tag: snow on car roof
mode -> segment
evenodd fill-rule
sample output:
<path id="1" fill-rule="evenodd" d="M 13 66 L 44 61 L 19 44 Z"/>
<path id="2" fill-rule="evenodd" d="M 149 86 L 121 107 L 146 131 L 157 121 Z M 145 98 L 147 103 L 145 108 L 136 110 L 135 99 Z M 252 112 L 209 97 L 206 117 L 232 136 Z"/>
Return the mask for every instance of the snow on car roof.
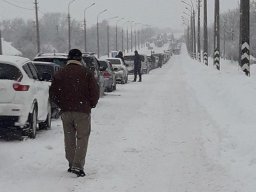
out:
<path id="1" fill-rule="evenodd" d="M 68 54 L 66 53 L 41 53 L 35 56 L 37 57 L 34 58 L 67 58 L 68 56 Z"/>
<path id="2" fill-rule="evenodd" d="M 12 56 L 0 55 L 0 63 L 3 63 L 15 65 L 21 65 L 25 63 L 26 62 L 30 61 L 30 59 L 24 57 L 16 56 Z"/>

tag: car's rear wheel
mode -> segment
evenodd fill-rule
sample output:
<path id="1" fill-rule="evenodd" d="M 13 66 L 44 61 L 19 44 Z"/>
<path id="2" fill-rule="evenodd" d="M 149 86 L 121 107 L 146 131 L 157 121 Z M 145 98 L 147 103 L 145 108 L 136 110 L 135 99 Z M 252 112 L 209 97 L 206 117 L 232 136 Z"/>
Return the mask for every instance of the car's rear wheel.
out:
<path id="1" fill-rule="evenodd" d="M 51 106 L 49 102 L 48 105 L 48 112 L 46 120 L 43 122 L 39 123 L 39 129 L 50 129 L 51 127 L 51 115 L 52 117 L 51 110 Z"/>
<path id="2" fill-rule="evenodd" d="M 121 84 L 125 84 L 125 77 L 123 77 L 121 81 Z"/>
<path id="3" fill-rule="evenodd" d="M 116 82 L 113 86 L 113 90 L 116 90 Z"/>
<path id="4" fill-rule="evenodd" d="M 32 112 L 29 116 L 29 135 L 28 135 L 29 137 L 34 139 L 35 137 L 36 139 L 37 127 L 37 111 L 35 107 Z"/>

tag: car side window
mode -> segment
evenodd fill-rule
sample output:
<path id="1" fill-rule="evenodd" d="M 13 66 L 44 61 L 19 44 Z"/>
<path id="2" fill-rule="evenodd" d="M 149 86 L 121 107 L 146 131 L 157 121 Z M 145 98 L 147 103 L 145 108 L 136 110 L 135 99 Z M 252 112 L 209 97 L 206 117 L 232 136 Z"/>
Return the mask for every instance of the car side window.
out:
<path id="1" fill-rule="evenodd" d="M 99 64 L 97 60 L 95 59 L 97 58 L 93 58 L 93 64 L 97 71 L 99 68 Z"/>
<path id="2" fill-rule="evenodd" d="M 33 76 L 33 79 L 38 80 L 39 80 L 38 73 L 35 67 L 32 63 L 28 63 L 28 66 Z"/>
<path id="3" fill-rule="evenodd" d="M 24 70 L 30 79 L 33 79 L 33 76 L 31 71 L 28 65 L 28 63 L 26 63 L 23 67 Z"/>

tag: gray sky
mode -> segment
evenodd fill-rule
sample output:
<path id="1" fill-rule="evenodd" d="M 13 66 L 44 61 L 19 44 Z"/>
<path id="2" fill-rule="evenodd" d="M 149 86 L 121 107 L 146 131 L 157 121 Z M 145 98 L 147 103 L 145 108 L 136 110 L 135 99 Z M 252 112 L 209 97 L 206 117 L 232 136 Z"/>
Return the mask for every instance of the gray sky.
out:
<path id="1" fill-rule="evenodd" d="M 139 23 L 148 24 L 153 26 L 160 27 L 182 28 L 181 19 L 182 12 L 185 10 L 184 5 L 180 0 L 76 0 L 71 5 L 70 9 L 71 17 L 83 21 L 83 9 L 95 1 L 96 5 L 87 10 L 87 18 L 89 25 L 96 23 L 97 14 L 104 9 L 108 9 L 108 12 L 101 15 L 100 19 L 104 19 L 109 18 L 115 16 L 123 17 L 127 20 L 133 20 Z M 8 19 L 16 17 L 21 17 L 25 19 L 32 18 L 34 17 L 33 4 L 34 0 L 0 0 L 0 19 Z M 40 12 L 40 16 L 42 16 L 42 13 L 53 12 L 58 12 L 67 13 L 69 0 L 38 0 L 39 4 Z M 220 0 L 221 8 L 221 12 L 230 9 L 234 8 L 238 6 L 238 0 Z M 208 0 L 208 4 L 209 16 L 208 16 L 210 23 L 213 19 L 214 0 Z M 5 2 L 6 1 L 15 4 L 19 6 L 31 9 L 31 10 L 22 9 L 11 5 Z M 192 0 L 194 3 L 196 6 L 196 0 Z M 191 0 L 185 0 L 188 2 Z"/>

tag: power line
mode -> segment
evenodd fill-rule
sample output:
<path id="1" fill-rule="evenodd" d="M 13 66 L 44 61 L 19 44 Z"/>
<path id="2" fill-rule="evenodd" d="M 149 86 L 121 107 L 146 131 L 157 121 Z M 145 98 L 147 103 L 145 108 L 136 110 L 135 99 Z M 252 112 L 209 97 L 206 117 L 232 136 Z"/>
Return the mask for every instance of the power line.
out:
<path id="1" fill-rule="evenodd" d="M 6 0 L 1 0 L 4 2 L 8 4 L 21 9 L 33 11 L 35 9 L 23 7 L 16 4 L 8 1 Z"/>

